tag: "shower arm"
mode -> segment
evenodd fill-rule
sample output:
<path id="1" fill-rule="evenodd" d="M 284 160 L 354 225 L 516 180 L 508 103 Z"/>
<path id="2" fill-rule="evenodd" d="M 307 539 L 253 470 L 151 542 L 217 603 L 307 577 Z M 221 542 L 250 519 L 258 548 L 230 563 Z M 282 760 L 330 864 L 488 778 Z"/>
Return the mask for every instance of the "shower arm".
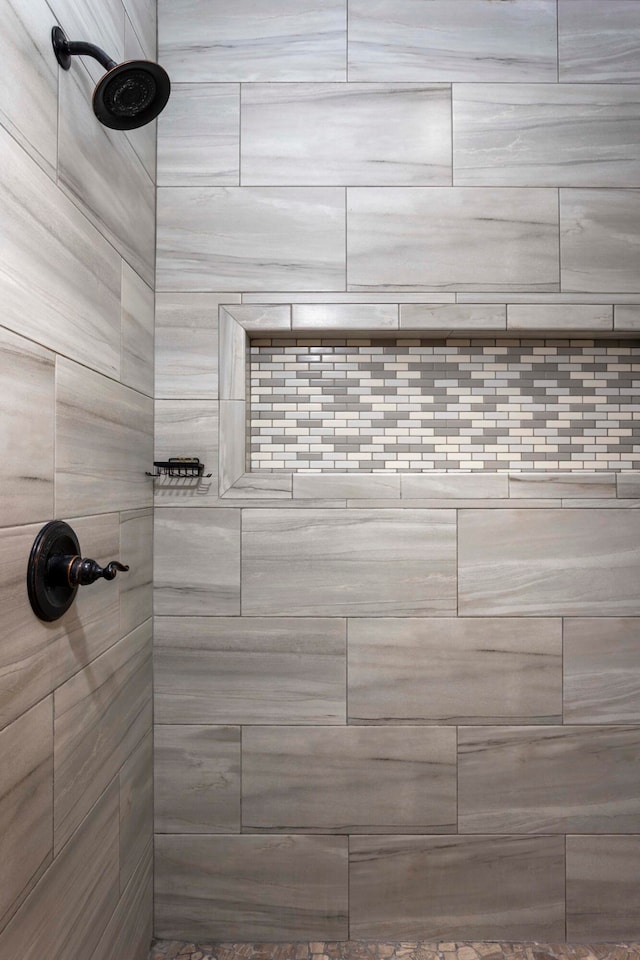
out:
<path id="1" fill-rule="evenodd" d="M 103 50 L 95 44 L 81 41 L 69 41 L 60 27 L 54 27 L 52 33 L 53 46 L 58 63 L 67 71 L 70 67 L 72 56 L 88 56 L 97 60 L 106 70 L 110 70 L 118 64 Z"/>

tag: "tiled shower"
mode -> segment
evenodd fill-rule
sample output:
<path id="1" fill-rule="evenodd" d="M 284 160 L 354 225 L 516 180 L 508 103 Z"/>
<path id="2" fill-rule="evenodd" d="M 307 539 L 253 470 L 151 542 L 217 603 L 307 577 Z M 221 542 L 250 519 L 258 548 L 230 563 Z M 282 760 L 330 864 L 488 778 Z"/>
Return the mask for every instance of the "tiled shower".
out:
<path id="1" fill-rule="evenodd" d="M 572 942 L 578 958 L 635 957 L 640 936 L 640 347 L 640 1 L 624 0 L 161 0 L 2 0 L 0 111 L 0 297 L 2 650 L 0 668 L 0 956 L 4 960 L 146 960 L 154 936 L 153 956 L 259 960 L 542 960 Z M 107 129 L 94 118 L 90 97 L 102 70 L 87 58 L 59 71 L 49 41 L 54 24 L 123 60 L 156 58 L 171 75 L 172 97 L 157 122 L 129 132 Z M 88 555 L 130 564 L 115 581 L 83 588 L 73 608 L 53 625 L 38 621 L 28 605 L 24 570 L 36 532 L 52 518 L 72 523 Z M 148 476 L 174 457 L 200 459 L 202 477 Z"/>

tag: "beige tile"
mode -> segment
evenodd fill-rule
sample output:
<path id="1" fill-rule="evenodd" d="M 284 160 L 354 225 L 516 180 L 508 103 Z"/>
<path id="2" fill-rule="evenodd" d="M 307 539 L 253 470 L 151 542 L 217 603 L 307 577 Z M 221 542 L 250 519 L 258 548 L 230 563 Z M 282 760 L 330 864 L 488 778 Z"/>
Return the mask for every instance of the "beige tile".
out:
<path id="1" fill-rule="evenodd" d="M 504 510 L 496 511 L 462 510 L 459 515 L 458 558 L 459 582 L 459 612 L 464 615 L 510 615 L 619 616 L 640 614 L 640 599 L 637 588 L 640 571 L 640 516 L 636 511 L 590 508 L 565 510 Z"/>
<path id="2" fill-rule="evenodd" d="M 345 722 L 346 655 L 345 642 L 345 621 L 334 618 L 291 618 L 157 617 L 155 627 L 155 715 L 157 723 L 258 724 L 339 724 Z"/>
<path id="3" fill-rule="evenodd" d="M 473 837 L 388 837 L 355 837 L 350 840 L 350 889 L 351 937 L 372 939 L 517 940 L 544 939 L 557 942 L 564 940 L 564 840 L 560 837 L 477 836 Z"/>
<path id="4" fill-rule="evenodd" d="M 53 854 L 53 701 L 49 696 L 0 733 L 0 765 L 3 771 L 3 781 L 0 793 L 0 855 L 3 864 L 2 877 L 0 881 L 0 929 L 4 926 L 51 862 Z"/>
<path id="5" fill-rule="evenodd" d="M 356 498 L 400 499 L 400 476 L 391 474 L 336 473 L 314 474 L 293 473 L 293 496 L 300 499 L 335 498 Z"/>
<path id="6" fill-rule="evenodd" d="M 120 792 L 120 890 L 122 895 L 134 876 L 136 869 L 146 850 L 152 844 L 153 836 L 154 784 L 153 763 L 153 735 L 150 727 L 148 732 L 123 764 L 119 774 Z"/>
<path id="7" fill-rule="evenodd" d="M 640 937 L 640 836 L 568 836 L 567 844 L 567 938 L 575 942 L 634 941 Z"/>
<path id="8" fill-rule="evenodd" d="M 564 620 L 563 649 L 564 677 L 564 720 L 570 723 L 640 723 L 640 685 L 638 681 L 640 661 L 640 620 L 632 618 L 578 618 Z"/>
<path id="9" fill-rule="evenodd" d="M 163 475 L 153 481 L 155 502 L 157 506 L 201 507 L 218 502 L 218 402 L 203 400 L 157 400 L 155 404 L 155 460 L 165 461 L 172 457 L 198 457 L 204 465 L 203 475 L 200 479 L 178 478 Z"/>
<path id="10" fill-rule="evenodd" d="M 54 355 L 49 351 L 0 327 L 0 392 L 5 401 L 4 414 L 0 423 L 0 445 L 6 452 L 0 463 L 0 481 L 2 485 L 2 497 L 0 501 L 0 525 L 17 525 L 50 518 L 53 513 L 55 381 Z"/>
<path id="11" fill-rule="evenodd" d="M 131 568 L 120 580 L 120 632 L 123 637 L 152 615 L 153 517 L 151 511 L 128 511 L 121 514 L 120 538 L 120 560 Z"/>
<path id="12" fill-rule="evenodd" d="M 430 498 L 445 501 L 449 498 L 502 498 L 508 496 L 508 480 L 506 475 L 492 474 L 485 471 L 473 474 L 437 473 L 429 474 L 411 473 L 401 474 L 402 494 L 403 500 L 408 499 Z"/>
<path id="13" fill-rule="evenodd" d="M 241 732 L 239 727 L 192 725 L 158 725 L 155 729 L 155 831 L 161 834 L 227 834 L 240 832 L 240 746 Z"/>
<path id="14" fill-rule="evenodd" d="M 368 723 L 528 723 L 559 722 L 562 716 L 562 620 L 495 618 L 366 619 L 352 618 L 348 623 L 349 721 Z"/>
<path id="15" fill-rule="evenodd" d="M 71 843 L 67 844 L 0 936 L 0 956 L 24 960 L 39 960 L 44 956 L 56 960 L 91 957 L 108 921 L 118 902 L 118 786 L 115 782 L 101 797 L 80 826 Z"/>
<path id="16" fill-rule="evenodd" d="M 338 187 L 163 187 L 158 190 L 158 224 L 157 285 L 159 290 L 280 290 L 287 287 L 297 290 L 338 290 L 345 287 L 345 191 Z M 216 230 L 211 230 L 211 222 L 216 223 Z"/>
<path id="17" fill-rule="evenodd" d="M 441 331 L 464 330 L 506 330 L 506 306 L 502 304 L 400 304 L 400 329 Z"/>
<path id="18" fill-rule="evenodd" d="M 398 305 L 390 304 L 297 304 L 292 307 L 292 324 L 293 330 L 358 330 L 398 330 Z"/>
<path id="19" fill-rule="evenodd" d="M 522 472 L 509 474 L 509 496 L 513 499 L 538 497 L 583 499 L 616 498 L 616 477 L 614 473 L 598 472 L 592 473 L 581 471 L 558 473 L 541 472 Z"/>
<path id="20" fill-rule="evenodd" d="M 286 185 L 324 184 L 401 185 L 451 184 L 451 89 L 449 85 L 352 83 L 329 84 L 247 84 L 242 87 L 241 167 L 243 184 Z"/>
<path id="21" fill-rule="evenodd" d="M 559 332 L 563 334 L 568 331 L 609 331 L 613 329 L 612 306 L 608 304 L 597 305 L 579 304 L 508 304 L 507 309 L 507 329 L 514 331 L 542 330 L 550 333 Z"/>
<path id="22" fill-rule="evenodd" d="M 111 509 L 123 510 L 150 507 L 152 503 L 152 486 L 144 471 L 152 469 L 153 443 L 153 403 L 151 399 L 62 357 L 57 357 L 56 369 L 56 516 L 94 512 L 98 503 L 103 511 Z"/>
<path id="23" fill-rule="evenodd" d="M 602 292 L 606 291 L 631 292 L 637 290 L 640 267 L 640 254 L 635 243 L 637 218 L 640 214 L 640 190 L 608 189 L 561 189 L 560 197 L 561 284 L 564 291 Z"/>
<path id="24" fill-rule="evenodd" d="M 458 791 L 459 830 L 463 833 L 632 833 L 640 830 L 640 806 L 636 758 L 640 741 L 640 727 L 574 726 L 565 725 L 560 728 L 538 727 L 465 727 L 458 730 Z"/>
<path id="25" fill-rule="evenodd" d="M 323 727 L 245 727 L 242 740 L 242 830 L 286 831 L 359 834 L 392 833 L 443 833 L 456 828 L 456 737 L 453 728 L 385 727 Z"/>
<path id="26" fill-rule="evenodd" d="M 158 122 L 158 185 L 165 186 L 239 185 L 240 95 L 240 85 L 231 83 L 201 83 L 173 83 L 169 101 Z"/>
<path id="27" fill-rule="evenodd" d="M 640 34 L 640 23 L 637 6 L 633 0 L 608 0 L 605 7 L 597 0 L 559 0 L 558 8 L 559 80 L 592 83 L 599 81 L 625 83 L 640 81 L 640 69 L 636 55 Z"/>
<path id="28" fill-rule="evenodd" d="M 156 936 L 189 939 L 282 941 L 330 938 L 337 941 L 348 937 L 347 870 L 347 839 L 343 837 L 280 836 L 274 837 L 252 836 L 157 836 L 156 841 Z"/>
<path id="29" fill-rule="evenodd" d="M 107 925 L 91 960 L 121 960 L 125 957 L 135 960 L 147 960 L 153 932 L 153 851 L 151 843 L 146 851 Z"/>
<path id="30" fill-rule="evenodd" d="M 148 621 L 58 688 L 55 693 L 55 750 L 54 839 L 56 852 L 60 851 L 102 792 L 118 772 L 124 761 L 151 727 L 151 625 Z"/>
<path id="31" fill-rule="evenodd" d="M 256 510 L 248 511 L 243 521 L 242 614 L 322 616 L 356 615 L 364 610 L 373 615 L 433 615 L 456 611 L 455 548 L 456 527 L 454 511 L 390 510 Z"/>
<path id="32" fill-rule="evenodd" d="M 154 291 L 123 260 L 122 267 L 122 348 L 121 379 L 123 383 L 153 397 L 154 377 Z"/>
<path id="33" fill-rule="evenodd" d="M 154 582 L 156 615 L 187 615 L 214 616 L 235 615 L 240 612 L 240 511 L 231 509 L 222 509 L 214 511 L 163 507 L 156 512 Z"/>

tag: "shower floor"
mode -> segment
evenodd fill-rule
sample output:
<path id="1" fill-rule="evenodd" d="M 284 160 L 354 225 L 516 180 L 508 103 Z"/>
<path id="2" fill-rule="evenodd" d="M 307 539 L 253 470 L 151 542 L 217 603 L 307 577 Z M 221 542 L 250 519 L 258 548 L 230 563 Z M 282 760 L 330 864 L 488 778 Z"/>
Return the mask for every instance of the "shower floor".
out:
<path id="1" fill-rule="evenodd" d="M 154 941 L 148 960 L 274 960 L 640 960 L 640 943 L 583 945 L 535 943 L 438 942 L 413 941 L 395 942 L 349 941 L 338 942 L 260 943 L 205 943 L 199 944 L 175 941 Z"/>

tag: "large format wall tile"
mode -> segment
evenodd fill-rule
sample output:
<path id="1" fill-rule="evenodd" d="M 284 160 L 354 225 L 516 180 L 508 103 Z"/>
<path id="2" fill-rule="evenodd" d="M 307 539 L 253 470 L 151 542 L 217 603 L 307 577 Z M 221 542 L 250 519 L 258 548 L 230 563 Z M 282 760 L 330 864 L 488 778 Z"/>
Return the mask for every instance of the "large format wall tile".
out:
<path id="1" fill-rule="evenodd" d="M 570 0 L 558 0 L 559 77 L 560 81 L 571 81 L 594 83 L 599 81 L 628 83 L 640 81 L 640 64 L 636 55 L 640 41 L 640 11 L 636 0 Z"/>
<path id="2" fill-rule="evenodd" d="M 336 290 L 344 288 L 345 270 L 345 233 L 344 190 L 336 187 L 234 188 L 167 188 L 158 189 L 158 289 L 163 290 Z"/>
<path id="3" fill-rule="evenodd" d="M 55 691 L 55 761 L 54 820 L 56 853 L 63 846 L 151 725 L 151 622 L 147 621 Z"/>
<path id="4" fill-rule="evenodd" d="M 0 858 L 3 865 L 0 882 L 0 929 L 4 926 L 8 919 L 51 861 L 53 850 L 53 701 L 49 696 L 0 733 L 0 768 L 2 772 L 2 783 L 0 787 Z"/>
<path id="5" fill-rule="evenodd" d="M 0 464 L 0 481 L 3 495 L 0 499 L 0 525 L 16 525 L 38 520 L 47 521 L 53 514 L 55 379 L 54 354 L 0 327 L 0 393 L 4 399 L 3 417 L 0 421 L 0 447 L 4 452 Z"/>
<path id="6" fill-rule="evenodd" d="M 152 59 L 156 59 L 157 45 L 157 0 L 123 0 L 126 13 L 147 56 Z"/>
<path id="7" fill-rule="evenodd" d="M 605 187 L 640 186 L 640 159 L 637 152 L 640 135 L 640 86 L 601 84 L 502 84 L 455 84 L 453 102 L 454 130 L 454 183 L 459 185 Z"/>
<path id="8" fill-rule="evenodd" d="M 248 727 L 243 730 L 242 751 L 242 823 L 245 830 L 272 830 L 331 833 L 443 833 L 456 829 L 456 735 L 452 728 L 389 727 L 385 728 L 344 727 L 279 727 Z"/>
<path id="9" fill-rule="evenodd" d="M 535 723 L 560 721 L 562 714 L 562 625 L 560 620 L 434 618 L 426 619 L 350 619 L 348 637 L 349 717 L 352 722 L 433 723 Z"/>
<path id="10" fill-rule="evenodd" d="M 127 263 L 123 260 L 122 289 L 122 349 L 121 382 L 150 396 L 153 396 L 154 376 L 154 291 L 132 269 Z"/>
<path id="11" fill-rule="evenodd" d="M 161 61 L 175 81 L 245 81 L 256 80 L 285 81 L 300 80 L 329 81 L 346 79 L 346 6 L 343 0 L 271 0 L 268 9 L 255 4 L 255 0 L 219 0 L 214 4 L 188 0 L 159 0 L 159 53 Z"/>
<path id="12" fill-rule="evenodd" d="M 156 836 L 156 935 L 163 938 L 262 941 L 325 939 L 340 940 L 348 937 L 347 839 L 342 837 L 279 836 L 275 837 L 239 836 Z"/>
<path id="13" fill-rule="evenodd" d="M 330 84 L 244 85 L 242 91 L 241 171 L 243 184 L 287 185 L 306 184 L 418 185 L 451 183 L 451 88 L 447 85 L 365 84 Z"/>
<path id="14" fill-rule="evenodd" d="M 123 637 L 152 615 L 153 598 L 152 567 L 153 515 L 149 510 L 126 511 L 121 514 L 120 539 L 120 560 L 131 568 L 124 577 L 119 578 L 120 588 L 120 632 Z"/>
<path id="15" fill-rule="evenodd" d="M 125 13 L 122 0 L 83 0 L 82 4 L 74 0 L 49 0 L 49 4 L 59 22 L 71 40 L 84 40 L 89 39 L 104 49 L 118 62 L 124 59 L 124 27 Z M 82 64 L 96 80 L 104 74 L 104 67 L 92 58 L 86 57 L 79 61 L 74 61 L 73 69 L 80 69 Z"/>
<path id="16" fill-rule="evenodd" d="M 173 725 L 156 725 L 154 737 L 155 747 L 155 829 L 157 833 L 199 834 L 232 833 L 240 831 L 240 728 L 231 726 Z"/>
<path id="17" fill-rule="evenodd" d="M 124 133 L 146 170 L 151 180 L 155 184 L 156 178 L 157 128 L 157 121 L 153 120 L 141 127 L 133 129 Z M 145 50 L 131 24 L 129 16 L 125 16 L 125 36 L 124 40 L 125 60 L 133 60 L 148 59 L 150 55 Z M 152 54 L 151 59 L 155 60 L 157 58 Z M 144 0 L 144 2 L 153 2 L 153 0 Z"/>
<path id="18" fill-rule="evenodd" d="M 348 289 L 393 290 L 432 289 L 557 290 L 559 281 L 558 244 L 558 205 L 556 191 L 541 189 L 356 187 L 348 190 Z"/>
<path id="19" fill-rule="evenodd" d="M 345 693 L 346 679 L 345 622 L 339 619 L 287 618 L 209 618 L 193 617 L 156 617 L 154 641 L 155 659 L 155 718 L 157 723 L 262 724 L 284 723 L 336 724 L 345 722 Z"/>
<path id="20" fill-rule="evenodd" d="M 62 357 L 58 357 L 56 375 L 56 515 L 61 516 L 94 512 L 98 504 L 103 511 L 134 509 L 152 505 L 152 483 L 145 475 L 153 463 L 153 401 L 148 397 L 85 368 Z"/>
<path id="21" fill-rule="evenodd" d="M 640 744 L 640 727 L 566 726 L 559 728 L 526 728 L 470 727 L 458 729 L 458 784 L 459 830 L 465 833 L 627 833 L 640 832 L 640 777 L 637 760 Z"/>
<path id="22" fill-rule="evenodd" d="M 378 0 L 349 0 L 349 80 L 432 81 L 553 81 L 557 80 L 556 47 L 556 0 L 511 0 L 509 4 L 470 0 Z"/>
<path id="23" fill-rule="evenodd" d="M 164 476 L 154 481 L 154 494 L 156 506 L 168 506 L 201 507 L 218 503 L 218 402 L 203 400 L 155 400 L 155 460 L 165 461 L 172 457 L 197 457 L 204 465 L 203 477 L 194 480 Z"/>
<path id="24" fill-rule="evenodd" d="M 497 511 L 459 510 L 458 562 L 459 566 L 459 612 L 464 615 L 619 616 L 640 614 L 638 587 L 640 575 L 640 514 L 614 509 L 535 510 L 509 509 Z"/>
<path id="25" fill-rule="evenodd" d="M 154 607 L 156 615 L 189 615 L 212 616 L 235 615 L 240 612 L 240 510 L 222 509 L 213 511 L 176 508 L 163 508 L 155 514 L 154 573 Z"/>
<path id="26" fill-rule="evenodd" d="M 139 863 L 153 839 L 153 813 L 154 807 L 153 734 L 151 728 L 122 765 L 119 776 L 120 788 L 120 889 L 122 894 L 133 877 Z"/>
<path id="27" fill-rule="evenodd" d="M 567 841 L 567 940 L 575 942 L 608 942 L 634 941 L 640 939 L 640 836 L 568 836 Z"/>
<path id="28" fill-rule="evenodd" d="M 350 881 L 351 937 L 374 939 L 514 940 L 543 939 L 561 942 L 564 938 L 564 840 L 560 837 L 413 837 L 389 836 L 385 837 L 355 837 L 350 840 Z"/>
<path id="29" fill-rule="evenodd" d="M 91 960 L 121 960 L 125 957 L 135 960 L 147 960 L 153 932 L 153 847 L 150 843 L 147 849 L 105 929 Z"/>
<path id="30" fill-rule="evenodd" d="M 11 137 L 0 127 L 0 163 L 2 170 L 0 186 L 0 218 L 3 232 L 2 269 L 0 280 L 3 325 L 50 348 L 111 375 L 118 375 L 120 370 L 120 310 L 121 260 L 117 253 L 36 164 L 31 162 Z"/>
<path id="31" fill-rule="evenodd" d="M 580 190 L 562 189 L 560 193 L 561 255 L 561 281 L 563 290 L 594 292 L 603 291 L 632 292 L 638 290 L 640 269 L 640 247 L 637 230 L 640 213 L 640 190 Z"/>
<path id="32" fill-rule="evenodd" d="M 632 618 L 565 619 L 563 639 L 564 689 L 564 719 L 571 723 L 640 723 L 640 619 Z"/>
<path id="33" fill-rule="evenodd" d="M 221 83 L 182 83 L 173 85 L 169 101 L 158 122 L 158 185 L 165 186 L 237 185 L 239 181 L 240 90 L 239 84 Z"/>
<path id="34" fill-rule="evenodd" d="M 118 902 L 119 887 L 118 838 L 119 819 L 117 783 L 113 783 L 92 809 L 74 836 L 73 842 L 66 845 L 0 936 L 0 953 L 2 957 L 24 960 L 69 960 L 73 958 L 89 958 Z"/>
<path id="35" fill-rule="evenodd" d="M 284 510 L 249 510 L 243 521 L 242 613 L 249 614 L 320 616 L 329 614 L 336 616 L 366 614 L 386 616 L 454 613 L 456 608 L 455 553 L 456 524 L 454 511 L 404 510 Z"/>

